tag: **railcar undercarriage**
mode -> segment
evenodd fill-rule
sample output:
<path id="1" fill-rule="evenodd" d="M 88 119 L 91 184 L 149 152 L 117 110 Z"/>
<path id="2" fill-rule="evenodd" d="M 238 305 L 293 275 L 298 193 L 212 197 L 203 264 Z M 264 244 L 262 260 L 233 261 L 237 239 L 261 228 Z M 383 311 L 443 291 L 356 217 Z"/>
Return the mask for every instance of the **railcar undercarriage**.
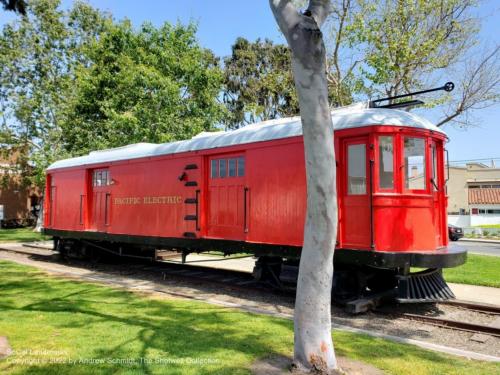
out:
<path id="1" fill-rule="evenodd" d="M 396 301 L 402 303 L 411 303 L 432 302 L 455 298 L 442 276 L 442 268 L 456 266 L 465 262 L 466 251 L 446 250 L 433 252 L 403 253 L 399 254 L 347 249 L 338 249 L 335 253 L 334 278 L 332 288 L 332 298 L 334 302 L 345 306 L 347 311 L 354 313 L 366 312 L 386 301 Z M 158 259 L 159 250 L 154 246 L 115 242 L 54 237 L 54 247 L 64 257 L 86 258 L 95 261 L 108 257 L 121 257 L 138 258 L 149 261 L 154 261 Z M 257 258 L 252 274 L 257 281 L 267 283 L 276 288 L 296 285 L 298 275 L 299 259 L 293 257 L 285 258 L 275 256 L 259 255 L 261 248 L 259 252 L 245 251 Z M 171 248 L 171 250 L 181 253 L 183 263 L 189 253 L 201 253 L 208 250 L 189 248 Z M 416 272 L 411 272 L 411 267 L 421 267 L 426 269 Z M 226 256 L 231 252 L 224 252 Z"/>

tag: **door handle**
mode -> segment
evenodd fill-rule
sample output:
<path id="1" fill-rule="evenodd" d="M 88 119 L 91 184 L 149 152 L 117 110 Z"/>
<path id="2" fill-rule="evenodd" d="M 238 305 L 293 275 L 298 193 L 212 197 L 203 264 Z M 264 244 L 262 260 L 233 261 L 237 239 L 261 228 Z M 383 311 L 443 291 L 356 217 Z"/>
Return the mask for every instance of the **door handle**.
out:
<path id="1" fill-rule="evenodd" d="M 196 231 L 200 231 L 199 222 L 200 222 L 199 213 L 199 202 L 200 190 L 196 190 L 195 193 L 195 218 L 196 216 L 195 227 Z"/>
<path id="2" fill-rule="evenodd" d="M 244 187 L 244 233 L 248 233 L 248 229 L 247 210 L 249 189 L 248 187 Z"/>

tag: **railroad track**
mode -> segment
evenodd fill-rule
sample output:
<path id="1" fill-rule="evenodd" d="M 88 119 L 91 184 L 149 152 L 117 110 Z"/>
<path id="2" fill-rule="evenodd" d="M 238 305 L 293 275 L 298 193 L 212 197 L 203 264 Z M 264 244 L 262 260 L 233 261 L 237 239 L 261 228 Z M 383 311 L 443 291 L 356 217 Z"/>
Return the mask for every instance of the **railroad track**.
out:
<path id="1" fill-rule="evenodd" d="M 251 274 L 245 272 L 207 267 L 196 262 L 192 264 L 167 261 L 158 261 L 149 263 L 143 263 L 138 267 L 126 267 L 125 275 L 136 275 L 142 272 L 151 272 L 156 274 L 164 280 L 171 277 L 177 278 L 182 280 L 200 282 L 208 282 L 221 285 L 223 287 L 246 292 L 250 291 L 292 295 L 295 290 L 291 288 L 283 290 L 254 280 Z M 395 315 L 401 318 L 451 329 L 500 337 L 500 325 L 489 325 L 472 323 L 437 317 L 405 312 L 396 313 L 382 309 L 377 309 L 373 312 L 390 315 Z M 462 309 L 496 316 L 500 316 L 500 307 L 486 304 L 480 304 L 457 300 L 438 301 L 437 304 L 452 306 Z M 0 247 L 1 250 L 48 258 L 57 253 L 45 248 L 31 246 L 22 248 L 10 249 Z M 112 266 L 119 268 L 119 264 Z M 87 261 L 82 265 L 88 265 Z M 108 268 L 101 271 L 109 271 Z M 74 264 L 78 265 L 79 261 Z"/>
<path id="2" fill-rule="evenodd" d="M 145 261 L 141 263 L 134 263 L 133 268 L 128 264 L 113 264 L 113 270 L 110 270 L 107 264 L 93 263 L 83 260 L 75 259 L 71 259 L 72 265 L 85 266 L 92 265 L 96 271 L 111 272 L 119 271 L 121 275 L 126 275 L 131 276 L 146 272 L 154 273 L 163 280 L 174 277 L 178 279 L 194 282 L 209 282 L 229 289 L 248 292 L 249 291 L 274 293 L 282 295 L 294 292 L 294 289 L 280 288 L 269 283 L 261 282 L 256 281 L 250 273 L 241 271 L 216 268 L 204 265 L 205 261 L 195 261 L 183 263 L 179 261 L 170 260 L 156 261 Z M 31 245 L 27 247 L 9 248 L 0 246 L 0 250 L 49 259 L 59 253 L 50 249 Z M 66 264 L 64 261 L 57 262 Z M 214 257 L 214 261 L 219 260 Z"/>

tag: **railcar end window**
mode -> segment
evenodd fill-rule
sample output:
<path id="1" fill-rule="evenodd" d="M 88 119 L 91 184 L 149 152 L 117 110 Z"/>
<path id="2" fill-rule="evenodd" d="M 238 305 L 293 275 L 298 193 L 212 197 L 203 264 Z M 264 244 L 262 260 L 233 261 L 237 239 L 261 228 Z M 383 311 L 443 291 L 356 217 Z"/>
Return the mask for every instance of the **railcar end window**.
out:
<path id="1" fill-rule="evenodd" d="M 432 187 L 434 191 L 438 190 L 438 182 L 437 163 L 437 153 L 436 144 L 432 144 L 431 150 L 432 152 L 432 178 L 433 182 Z"/>
<path id="2" fill-rule="evenodd" d="M 394 189 L 394 169 L 393 165 L 394 163 L 393 136 L 380 136 L 379 139 L 379 189 Z"/>
<path id="3" fill-rule="evenodd" d="M 366 194 L 366 149 L 365 144 L 354 144 L 348 146 L 348 193 L 351 195 L 359 195 Z"/>
<path id="4" fill-rule="evenodd" d="M 405 137 L 404 139 L 405 177 L 405 188 L 411 190 L 426 190 L 426 181 L 425 174 L 426 176 L 425 159 L 425 140 L 422 138 Z"/>

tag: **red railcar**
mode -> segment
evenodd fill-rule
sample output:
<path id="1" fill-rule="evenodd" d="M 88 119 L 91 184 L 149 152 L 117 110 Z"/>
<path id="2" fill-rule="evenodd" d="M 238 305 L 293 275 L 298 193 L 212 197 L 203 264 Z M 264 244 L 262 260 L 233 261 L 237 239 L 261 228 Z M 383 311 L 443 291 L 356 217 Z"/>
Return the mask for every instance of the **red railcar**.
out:
<path id="1" fill-rule="evenodd" d="M 158 145 L 143 143 L 107 150 L 92 152 L 88 155 L 56 162 L 47 170 L 44 231 L 55 238 L 59 248 L 84 253 L 101 249 L 121 254 L 154 256 L 157 249 L 171 248 L 186 253 L 215 249 L 227 252 L 249 252 L 259 257 L 255 274 L 278 273 L 296 265 L 301 252 L 306 204 L 306 182 L 300 117 L 268 121 L 228 132 L 203 133 L 189 140 Z M 339 227 L 335 258 L 337 270 L 335 282 L 337 298 L 349 298 L 397 286 L 400 299 L 415 300 L 452 297 L 440 276 L 440 268 L 461 265 L 465 260 L 465 252 L 448 248 L 446 207 L 445 142 L 447 138 L 443 131 L 424 119 L 408 112 L 390 109 L 353 107 L 332 111 L 335 134 L 336 165 L 339 215 Z M 414 275 L 409 273 L 412 266 L 438 270 Z"/>

